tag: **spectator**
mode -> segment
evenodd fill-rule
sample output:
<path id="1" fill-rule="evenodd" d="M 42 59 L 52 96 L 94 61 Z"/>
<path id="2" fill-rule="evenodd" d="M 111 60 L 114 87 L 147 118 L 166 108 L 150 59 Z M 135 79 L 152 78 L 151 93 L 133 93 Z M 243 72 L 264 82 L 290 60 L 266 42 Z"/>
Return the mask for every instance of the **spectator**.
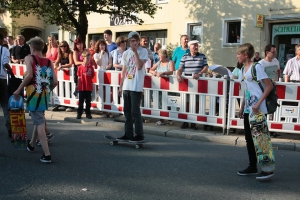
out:
<path id="1" fill-rule="evenodd" d="M 53 36 L 48 36 L 48 46 L 46 54 L 46 58 L 50 59 L 53 63 L 57 60 L 58 52 L 58 46 L 57 41 L 55 37 L 56 36 L 51 35 Z"/>
<path id="2" fill-rule="evenodd" d="M 126 47 L 127 41 L 125 37 L 121 36 L 119 36 L 116 41 L 116 43 L 118 47 L 117 49 L 112 52 L 114 52 L 112 56 L 113 58 L 113 66 L 117 71 L 121 71 L 123 66 L 121 65 L 121 61 L 123 53 L 125 52 L 127 48 Z"/>
<path id="3" fill-rule="evenodd" d="M 70 48 L 68 43 L 65 41 L 61 41 L 59 45 L 58 55 L 54 66 L 56 70 L 60 70 L 64 68 L 71 68 L 73 64 L 73 53 Z"/>
<path id="4" fill-rule="evenodd" d="M 14 40 L 12 36 L 7 36 L 7 41 L 9 48 L 10 51 L 15 45 L 14 44 Z"/>
<path id="5" fill-rule="evenodd" d="M 91 41 L 90 39 L 90 48 L 89 49 L 91 59 L 92 58 L 94 54 L 94 50 L 96 42 L 96 41 L 92 39 Z"/>
<path id="6" fill-rule="evenodd" d="M 143 123 L 140 108 L 142 96 L 143 86 L 145 74 L 144 65 L 148 58 L 148 54 L 146 49 L 139 46 L 140 38 L 139 34 L 133 31 L 129 33 L 128 37 L 130 48 L 123 53 L 121 65 L 123 66 L 122 70 L 120 86 L 119 91 L 119 96 L 122 96 L 122 92 L 123 90 L 124 107 L 124 114 L 126 119 L 124 129 L 125 127 L 125 134 L 116 140 L 131 141 L 135 142 L 138 141 L 143 141 L 144 139 Z M 135 125 L 135 132 L 133 129 L 133 120 Z M 134 132 L 136 133 L 134 138 Z"/>
<path id="7" fill-rule="evenodd" d="M 198 52 L 199 42 L 200 41 L 195 40 L 191 40 L 188 44 L 190 51 L 190 53 L 185 54 L 181 59 L 180 63 L 180 67 L 177 72 L 177 79 L 179 83 L 181 83 L 183 79 L 182 80 L 182 75 L 181 77 L 183 71 L 185 72 L 185 76 L 192 76 L 192 73 L 194 73 L 193 79 L 200 79 L 198 78 L 202 76 L 202 74 L 207 72 L 208 68 L 207 60 L 205 55 L 201 53 Z M 181 126 L 182 129 L 188 128 L 188 126 L 189 126 L 187 122 L 183 122 Z M 196 124 L 192 123 L 191 124 L 191 128 L 197 130 L 197 128 Z M 187 111 L 188 113 L 189 104 L 188 99 L 187 102 Z M 197 96 L 196 102 L 199 101 L 199 96 Z M 196 112 L 198 112 L 198 108 L 196 105 Z"/>
<path id="8" fill-rule="evenodd" d="M 160 77 L 166 75 L 172 75 L 175 70 L 173 61 L 168 59 L 168 54 L 166 50 L 162 49 L 161 48 L 158 52 L 159 60 L 150 70 L 150 73 L 154 75 L 155 76 Z M 163 94 L 159 93 L 159 107 L 161 110 L 162 106 L 162 95 Z M 156 121 L 156 125 L 161 125 L 165 124 L 163 119 L 160 119 L 157 123 Z"/>
<path id="9" fill-rule="evenodd" d="M 288 61 L 283 72 L 284 76 L 284 81 L 287 82 L 300 82 L 300 48 L 300 44 L 296 44 L 295 47 L 296 56 L 289 60 Z"/>
<path id="10" fill-rule="evenodd" d="M 31 39 L 26 43 L 29 44 L 32 55 L 28 55 L 25 59 L 27 70 L 26 76 L 23 81 L 19 87 L 14 93 L 15 98 L 18 99 L 20 98 L 19 94 L 22 89 L 26 86 L 27 99 L 26 106 L 26 110 L 30 111 L 32 120 L 34 125 L 36 126 L 36 130 L 32 136 L 32 140 L 28 140 L 27 150 L 31 152 L 34 151 L 34 145 L 37 138 L 36 131 L 40 140 L 44 153 L 39 161 L 46 163 L 50 163 L 52 161 L 48 145 L 45 129 L 45 124 L 44 111 L 48 109 L 48 103 L 50 99 L 50 93 L 55 86 L 57 85 L 57 81 L 52 62 L 48 59 L 43 57 L 42 52 L 44 46 L 44 42 L 40 37 L 36 37 Z"/>
<path id="11" fill-rule="evenodd" d="M 259 52 L 256 52 L 255 55 L 254 59 L 253 57 L 253 62 L 259 62 L 261 60 Z"/>
<path id="12" fill-rule="evenodd" d="M 108 51 L 106 42 L 103 40 L 98 40 L 95 46 L 94 60 L 96 63 L 98 67 L 98 70 L 102 69 L 103 70 L 114 70 L 114 68 L 112 64 L 112 57 L 109 51 Z"/>
<path id="13" fill-rule="evenodd" d="M 240 36 L 238 34 L 236 37 L 236 42 L 239 43 L 240 43 Z"/>
<path id="14" fill-rule="evenodd" d="M 179 68 L 180 62 L 183 55 L 187 53 L 190 53 L 190 51 L 188 47 L 188 41 L 189 39 L 187 35 L 182 35 L 180 38 L 180 40 L 181 46 L 177 47 L 174 51 L 172 55 L 172 59 L 175 64 L 175 70 L 178 70 Z"/>
<path id="15" fill-rule="evenodd" d="M 8 132 L 8 136 L 11 137 L 11 133 L 10 120 L 8 109 L 8 94 L 7 75 L 7 71 L 11 72 L 12 74 L 12 70 L 9 64 L 9 53 L 8 49 L 7 49 L 2 46 L 4 38 L 2 34 L 0 32 L 0 56 L 1 60 L 0 65 L 0 102 L 3 113 L 5 120 L 5 124 Z"/>
<path id="16" fill-rule="evenodd" d="M 24 36 L 22 35 L 18 35 L 16 40 L 17 44 L 14 48 L 13 46 L 11 57 L 12 62 L 15 63 L 19 64 L 24 62 L 24 58 L 31 53 L 30 50 L 29 46 L 26 44 L 24 44 L 25 40 Z"/>
<path id="17" fill-rule="evenodd" d="M 149 73 L 150 68 L 154 65 L 153 64 L 154 60 L 153 55 L 151 51 L 148 47 L 149 46 L 148 44 L 148 40 L 146 36 L 141 36 L 140 42 L 140 46 L 146 49 L 148 53 L 148 59 L 146 63 L 145 64 L 145 68 L 147 73 Z"/>
<path id="18" fill-rule="evenodd" d="M 84 44 L 81 38 L 76 38 L 74 42 L 74 46 L 73 50 L 74 50 L 73 54 L 74 68 L 74 81 L 77 88 L 78 79 L 77 74 L 77 70 L 78 66 L 82 65 L 83 63 L 83 57 L 81 55 L 86 49 Z M 77 96 L 78 90 L 77 92 L 77 89 L 73 92 L 74 96 Z"/>
<path id="19" fill-rule="evenodd" d="M 117 44 L 114 42 L 112 42 L 112 31 L 110 30 L 105 30 L 104 33 L 104 39 L 107 45 L 107 49 L 109 53 L 110 52 L 116 49 L 117 49 Z"/>
<path id="20" fill-rule="evenodd" d="M 231 77 L 234 79 L 238 79 L 239 77 L 240 72 L 242 67 L 243 67 L 243 63 L 237 62 L 237 64 L 235 68 L 232 73 L 233 76 Z"/>
<path id="21" fill-rule="evenodd" d="M 91 119 L 92 119 L 90 108 L 91 106 L 91 93 L 93 89 L 93 84 L 92 80 L 94 76 L 94 69 L 92 65 L 92 63 L 90 59 L 90 53 L 87 51 L 82 53 L 82 57 L 84 58 L 83 63 L 85 64 L 80 65 L 78 68 L 77 77 L 78 75 L 78 83 L 79 99 L 79 103 L 77 113 L 77 119 L 81 119 L 81 117 L 83 110 L 83 106 L 84 100 L 86 105 L 85 108 L 86 118 Z"/>
<path id="22" fill-rule="evenodd" d="M 161 48 L 161 44 L 159 43 L 155 43 L 154 48 L 154 52 L 152 52 L 154 60 L 154 63 L 152 64 L 156 64 L 159 60 L 159 56 L 158 53 Z"/>

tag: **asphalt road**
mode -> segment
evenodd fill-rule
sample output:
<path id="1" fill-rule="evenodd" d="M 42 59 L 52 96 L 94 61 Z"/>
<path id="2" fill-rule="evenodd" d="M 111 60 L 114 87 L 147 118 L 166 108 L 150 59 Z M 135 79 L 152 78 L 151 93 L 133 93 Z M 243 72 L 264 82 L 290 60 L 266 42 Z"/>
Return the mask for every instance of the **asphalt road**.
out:
<path id="1" fill-rule="evenodd" d="M 247 166 L 247 153 L 245 147 L 230 146 L 197 141 L 163 137 L 151 135 L 146 135 L 146 139 L 150 141 L 141 149 L 137 149 L 131 144 L 120 144 L 112 147 L 103 136 L 107 134 L 118 137 L 123 134 L 118 131 L 79 124 L 67 123 L 60 121 L 48 121 L 49 128 L 55 137 L 50 145 L 53 163 L 49 164 L 40 163 L 39 159 L 42 154 L 42 148 L 37 146 L 33 153 L 22 150 L 17 150 L 13 148 L 8 138 L 3 123 L 3 117 L 0 117 L 1 122 L 0 129 L 0 176 L 1 180 L 0 195 L 0 200 L 13 199 L 31 200 L 66 199 L 141 199 L 145 200 L 162 199 L 178 200 L 187 199 L 285 199 L 291 200 L 300 198 L 299 180 L 300 176 L 299 166 L 300 166 L 299 152 L 276 150 L 277 168 L 275 175 L 271 181 L 265 182 L 257 182 L 254 177 L 241 177 L 236 175 L 236 171 Z M 29 120 L 27 126 L 29 132 L 32 132 L 32 125 Z"/>

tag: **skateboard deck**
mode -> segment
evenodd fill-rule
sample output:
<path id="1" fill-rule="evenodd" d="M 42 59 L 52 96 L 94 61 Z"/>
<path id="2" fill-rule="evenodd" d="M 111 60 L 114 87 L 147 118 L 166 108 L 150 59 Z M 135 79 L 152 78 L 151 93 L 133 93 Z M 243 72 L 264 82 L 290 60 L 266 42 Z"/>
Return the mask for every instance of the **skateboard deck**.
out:
<path id="1" fill-rule="evenodd" d="M 16 100 L 13 95 L 9 98 L 8 105 L 8 107 L 10 116 L 10 120 L 12 136 L 12 143 L 15 148 L 20 148 L 22 149 L 27 147 L 27 136 L 26 123 L 24 105 L 24 101 L 22 97 L 20 96 L 19 100 Z"/>
<path id="2" fill-rule="evenodd" d="M 264 172 L 273 172 L 275 169 L 275 157 L 274 152 L 272 147 L 272 143 L 270 137 L 270 133 L 269 133 L 267 121 L 265 115 L 261 110 L 258 114 L 251 113 L 249 114 L 249 118 L 250 126 L 252 137 L 254 144 L 257 157 L 257 161 Z"/>
<path id="3" fill-rule="evenodd" d="M 110 142 L 111 140 L 110 145 L 115 145 L 119 143 L 130 143 L 135 145 L 135 149 L 136 147 L 137 149 L 143 147 L 143 144 L 149 142 L 147 141 L 135 142 L 131 142 L 124 140 L 116 140 L 118 139 L 108 135 L 104 135 L 104 138 L 110 140 Z"/>

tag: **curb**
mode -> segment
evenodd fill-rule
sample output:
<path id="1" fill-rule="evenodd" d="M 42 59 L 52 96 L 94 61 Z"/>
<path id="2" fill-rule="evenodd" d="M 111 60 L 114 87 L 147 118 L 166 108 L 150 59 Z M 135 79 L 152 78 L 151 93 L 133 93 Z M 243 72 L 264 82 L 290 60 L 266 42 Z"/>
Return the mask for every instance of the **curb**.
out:
<path id="1" fill-rule="evenodd" d="M 224 135 L 220 133 L 214 133 L 216 134 L 208 133 L 202 133 L 190 131 L 182 130 L 171 129 L 167 127 L 161 127 L 157 128 L 156 126 L 150 126 L 144 123 L 144 132 L 151 135 L 155 135 L 165 137 L 185 139 L 200 141 L 205 142 L 210 142 L 229 145 L 233 146 L 244 147 L 246 146 L 246 142 L 243 135 L 238 136 L 234 135 Z M 124 130 L 124 123 L 120 122 L 110 121 L 102 119 L 94 118 L 93 120 L 85 119 L 77 119 L 73 117 L 69 117 L 56 115 L 45 111 L 45 115 L 47 119 L 52 119 L 75 123 L 80 123 L 86 125 L 101 127 L 117 129 L 118 130 Z M 300 142 L 293 142 L 293 140 L 287 140 L 283 141 L 278 139 L 274 139 L 277 141 L 272 141 L 273 149 L 279 150 L 300 151 Z"/>

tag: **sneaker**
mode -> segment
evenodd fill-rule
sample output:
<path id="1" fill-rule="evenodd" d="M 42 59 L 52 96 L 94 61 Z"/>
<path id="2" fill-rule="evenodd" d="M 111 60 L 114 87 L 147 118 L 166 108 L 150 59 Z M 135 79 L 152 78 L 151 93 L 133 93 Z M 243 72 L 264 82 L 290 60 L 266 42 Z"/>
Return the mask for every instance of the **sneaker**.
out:
<path id="1" fill-rule="evenodd" d="M 59 110 L 59 106 L 55 106 L 52 110 L 53 111 L 58 111 Z"/>
<path id="2" fill-rule="evenodd" d="M 198 130 L 198 128 L 195 123 L 191 123 L 191 128 L 195 130 Z"/>
<path id="3" fill-rule="evenodd" d="M 54 137 L 55 136 L 51 133 L 47 134 L 46 135 L 48 144 L 49 143 L 51 143 L 51 141 Z M 38 146 L 41 146 L 41 144 L 39 140 L 37 143 Z"/>
<path id="4" fill-rule="evenodd" d="M 27 149 L 29 152 L 33 152 L 34 150 L 34 146 L 33 148 L 30 144 L 30 140 L 27 140 Z"/>
<path id="5" fill-rule="evenodd" d="M 144 137 L 137 135 L 132 139 L 128 141 L 131 142 L 143 142 L 144 141 Z"/>
<path id="6" fill-rule="evenodd" d="M 77 115 L 76 119 L 81 119 L 81 115 Z"/>
<path id="7" fill-rule="evenodd" d="M 51 155 L 47 156 L 46 157 L 44 153 L 40 159 L 41 162 L 47 163 L 51 163 Z"/>
<path id="8" fill-rule="evenodd" d="M 73 112 L 75 110 L 72 108 L 68 108 L 67 107 L 66 112 Z"/>
<path id="9" fill-rule="evenodd" d="M 273 175 L 274 177 L 274 173 L 272 172 L 269 173 L 265 172 L 262 171 L 259 175 L 259 176 L 256 177 L 256 180 L 266 180 L 272 177 Z"/>
<path id="10" fill-rule="evenodd" d="M 116 139 L 118 141 L 129 141 L 131 139 L 125 135 L 121 137 Z"/>
<path id="11" fill-rule="evenodd" d="M 190 127 L 188 126 L 190 125 L 186 122 L 185 122 L 179 127 L 183 129 Z"/>
<path id="12" fill-rule="evenodd" d="M 238 175 L 243 176 L 255 175 L 258 174 L 257 169 L 258 168 L 254 168 L 250 166 L 248 166 L 245 170 L 239 171 L 237 173 Z"/>
<path id="13" fill-rule="evenodd" d="M 92 119 L 92 116 L 90 115 L 86 115 L 86 118 L 91 119 Z"/>

